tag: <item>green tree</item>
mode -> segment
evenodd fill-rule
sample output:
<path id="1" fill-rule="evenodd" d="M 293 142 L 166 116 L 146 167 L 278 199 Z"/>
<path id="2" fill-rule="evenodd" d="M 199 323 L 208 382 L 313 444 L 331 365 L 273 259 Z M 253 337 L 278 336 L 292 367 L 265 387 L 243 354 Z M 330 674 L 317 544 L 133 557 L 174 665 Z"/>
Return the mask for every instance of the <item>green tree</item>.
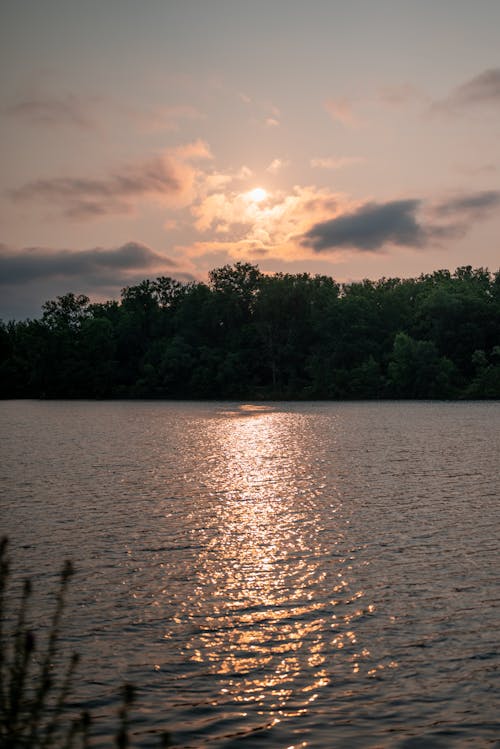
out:
<path id="1" fill-rule="evenodd" d="M 395 336 L 393 351 L 388 369 L 388 379 L 391 393 L 398 397 L 409 398 L 445 398 L 453 396 L 453 385 L 454 367 L 452 362 L 445 357 L 440 357 L 434 343 L 427 341 L 418 341 L 412 338 L 405 333 L 401 332 Z"/>
<path id="2" fill-rule="evenodd" d="M 89 314 L 89 307 L 90 301 L 88 297 L 84 295 L 76 295 L 72 292 L 62 296 L 58 296 L 56 300 L 49 300 L 42 305 L 42 322 L 52 329 L 60 329 L 68 331 L 73 331 L 78 329 L 83 321 Z"/>
<path id="3" fill-rule="evenodd" d="M 475 351 L 472 358 L 472 362 L 475 372 L 473 379 L 466 391 L 467 398 L 500 398 L 500 345 L 493 347 L 489 358 L 482 349 Z"/>

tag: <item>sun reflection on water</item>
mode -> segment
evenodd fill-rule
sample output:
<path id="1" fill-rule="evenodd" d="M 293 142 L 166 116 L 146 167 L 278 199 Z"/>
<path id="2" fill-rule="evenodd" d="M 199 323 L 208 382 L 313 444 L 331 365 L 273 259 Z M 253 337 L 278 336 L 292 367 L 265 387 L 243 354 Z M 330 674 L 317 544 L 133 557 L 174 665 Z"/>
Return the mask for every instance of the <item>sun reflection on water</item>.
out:
<path id="1" fill-rule="evenodd" d="M 195 583 L 191 599 L 187 601 L 177 621 L 191 632 L 184 649 L 186 657 L 215 676 L 220 686 L 215 704 L 251 705 L 271 722 L 303 714 L 332 679 L 332 654 L 345 647 L 344 661 L 350 662 L 352 673 L 357 673 L 363 653 L 357 652 L 354 621 L 364 613 L 361 607 L 337 615 L 338 605 L 353 604 L 363 591 L 350 595 L 345 577 L 346 560 L 335 550 L 343 531 L 335 528 L 335 515 L 339 502 L 338 497 L 324 497 L 318 468 L 310 465 L 310 446 L 306 452 L 291 428 L 298 420 L 268 406 L 244 405 L 234 411 L 224 411 L 212 424 L 211 439 L 214 459 L 207 465 L 202 515 L 196 521 L 196 543 L 199 549 L 195 565 Z M 323 527 L 325 502 L 331 502 L 332 528 Z"/>

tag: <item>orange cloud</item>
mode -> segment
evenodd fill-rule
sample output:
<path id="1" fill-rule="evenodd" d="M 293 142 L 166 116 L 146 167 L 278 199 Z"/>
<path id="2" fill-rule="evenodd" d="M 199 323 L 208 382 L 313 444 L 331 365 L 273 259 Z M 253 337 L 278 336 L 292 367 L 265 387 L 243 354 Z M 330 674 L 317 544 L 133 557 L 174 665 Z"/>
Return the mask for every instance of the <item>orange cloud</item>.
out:
<path id="1" fill-rule="evenodd" d="M 340 169 L 344 167 L 356 164 L 363 163 L 364 159 L 360 157 L 322 157 L 318 158 L 312 158 L 310 161 L 310 166 L 314 168 L 333 169 Z"/>
<path id="2" fill-rule="evenodd" d="M 345 97 L 334 99 L 330 98 L 325 101 L 324 106 L 325 109 L 329 114 L 333 121 L 340 123 L 347 127 L 357 127 L 360 123 L 353 110 L 351 102 Z"/>
<path id="3" fill-rule="evenodd" d="M 291 163 L 289 161 L 278 158 L 274 158 L 266 168 L 266 171 L 270 173 L 275 174 L 285 167 Z"/>
<path id="4" fill-rule="evenodd" d="M 348 205 L 345 197 L 313 186 L 295 186 L 290 193 L 266 191 L 265 198 L 253 199 L 256 190 L 242 192 L 234 191 L 218 191 L 203 197 L 191 209 L 194 216 L 196 229 L 201 233 L 213 235 L 182 249 L 188 254 L 197 256 L 212 252 L 224 251 L 234 258 L 268 256 L 285 259 L 294 259 L 312 256 L 312 250 L 300 243 L 300 238 L 313 224 L 333 217 L 346 210 Z"/>

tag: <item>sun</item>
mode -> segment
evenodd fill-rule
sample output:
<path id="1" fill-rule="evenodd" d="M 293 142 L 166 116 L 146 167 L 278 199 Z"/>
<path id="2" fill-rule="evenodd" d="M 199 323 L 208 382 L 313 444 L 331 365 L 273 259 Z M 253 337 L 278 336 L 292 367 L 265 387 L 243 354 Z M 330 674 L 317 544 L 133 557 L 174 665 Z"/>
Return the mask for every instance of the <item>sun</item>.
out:
<path id="1" fill-rule="evenodd" d="M 248 200 L 253 203 L 259 203 L 263 201 L 268 197 L 268 193 L 265 189 L 260 187 L 256 187 L 245 194 Z"/>

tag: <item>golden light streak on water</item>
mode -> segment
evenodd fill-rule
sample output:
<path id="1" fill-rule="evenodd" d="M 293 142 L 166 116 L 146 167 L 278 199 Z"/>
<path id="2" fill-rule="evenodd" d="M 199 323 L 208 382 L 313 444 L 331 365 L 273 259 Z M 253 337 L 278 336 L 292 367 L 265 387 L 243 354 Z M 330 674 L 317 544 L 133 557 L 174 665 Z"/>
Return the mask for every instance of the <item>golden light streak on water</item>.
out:
<path id="1" fill-rule="evenodd" d="M 212 674 L 221 677 L 221 694 L 237 703 L 254 704 L 264 713 L 281 716 L 303 714 L 331 680 L 331 647 L 342 648 L 357 643 L 352 624 L 365 613 L 361 608 L 336 616 L 334 611 L 339 603 L 352 603 L 363 596 L 361 589 L 349 596 L 344 560 L 339 561 L 337 574 L 330 576 L 324 565 L 325 556 L 332 552 L 321 541 L 323 522 L 316 511 L 318 490 L 311 491 L 301 477 L 301 463 L 307 477 L 307 459 L 290 430 L 294 425 L 271 407 L 244 405 L 215 424 L 212 439 L 221 458 L 212 464 L 204 479 L 208 494 L 213 497 L 211 527 L 199 530 L 205 538 L 196 566 L 196 594 L 191 604 L 196 610 L 187 614 L 196 629 L 186 646 L 186 653 L 192 661 L 206 666 Z M 363 653 L 345 656 L 355 661 L 352 671 L 358 673 Z M 327 638 L 332 627 L 343 629 L 331 644 Z M 196 613 L 197 599 L 203 611 L 201 617 Z"/>

